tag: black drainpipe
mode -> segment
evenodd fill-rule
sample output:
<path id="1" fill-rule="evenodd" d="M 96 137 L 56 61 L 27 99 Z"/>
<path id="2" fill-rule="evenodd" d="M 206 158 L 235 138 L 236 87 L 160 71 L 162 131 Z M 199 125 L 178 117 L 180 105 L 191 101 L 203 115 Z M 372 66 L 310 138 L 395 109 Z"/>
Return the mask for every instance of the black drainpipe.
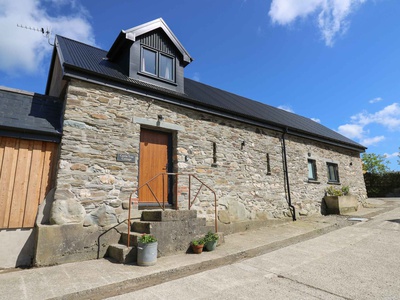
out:
<path id="1" fill-rule="evenodd" d="M 291 200 L 290 186 L 289 179 L 287 164 L 286 146 L 285 141 L 285 134 L 289 133 L 288 132 L 288 128 L 287 127 L 282 135 L 283 149 L 283 159 L 285 176 L 288 196 L 288 204 L 292 211 L 292 217 L 293 221 L 296 221 L 296 214 L 295 207 L 292 205 Z"/>

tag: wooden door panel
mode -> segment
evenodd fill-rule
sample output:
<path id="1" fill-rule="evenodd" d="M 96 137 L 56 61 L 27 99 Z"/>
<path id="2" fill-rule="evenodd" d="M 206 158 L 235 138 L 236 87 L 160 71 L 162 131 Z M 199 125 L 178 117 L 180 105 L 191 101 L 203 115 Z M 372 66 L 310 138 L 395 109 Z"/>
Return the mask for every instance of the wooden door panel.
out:
<path id="1" fill-rule="evenodd" d="M 167 172 L 168 158 L 168 154 L 169 134 L 164 132 L 159 132 L 143 129 L 141 131 L 140 143 L 139 180 L 139 186 L 141 186 L 159 174 Z M 158 203 L 154 196 L 155 195 L 161 204 L 164 200 L 166 204 L 168 200 L 168 180 L 167 176 L 159 176 L 150 182 L 144 187 L 139 190 L 139 198 L 140 202 L 149 203 Z"/>
<path id="2" fill-rule="evenodd" d="M 52 187 L 54 166 L 56 162 L 58 145 L 54 143 L 48 142 L 19 139 L 8 137 L 0 137 L 0 229 L 5 228 L 30 228 L 34 227 L 38 206 Z"/>

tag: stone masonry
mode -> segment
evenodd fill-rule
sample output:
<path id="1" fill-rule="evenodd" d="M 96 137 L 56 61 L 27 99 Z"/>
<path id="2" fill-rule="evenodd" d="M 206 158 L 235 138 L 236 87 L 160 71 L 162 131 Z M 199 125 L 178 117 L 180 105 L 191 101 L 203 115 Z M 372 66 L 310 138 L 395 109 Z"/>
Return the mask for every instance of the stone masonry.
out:
<path id="1" fill-rule="evenodd" d="M 63 133 L 55 196 L 51 220 L 53 224 L 81 223 L 85 226 L 108 226 L 127 218 L 127 202 L 131 193 L 137 186 L 140 129 L 142 125 L 134 120 L 141 119 L 156 121 L 159 114 L 163 116 L 162 124 L 172 124 L 184 129 L 173 130 L 174 168 L 176 172 L 194 173 L 216 191 L 218 200 L 218 221 L 223 224 L 245 221 L 277 219 L 289 216 L 282 155 L 282 134 L 209 114 L 195 111 L 114 89 L 71 79 L 67 91 Z M 367 197 L 362 174 L 361 161 L 357 152 L 297 137 L 285 135 L 291 196 L 292 202 L 301 216 L 321 213 L 321 203 L 327 183 L 326 162 L 338 163 L 341 185 L 350 185 L 350 192 L 358 196 L 360 202 Z M 211 193 L 203 189 L 194 207 L 200 216 L 212 222 L 214 218 L 214 205 Z M 179 181 L 177 198 L 181 209 L 187 208 L 187 182 L 183 178 Z M 309 183 L 307 176 L 307 158 L 315 159 L 317 163 L 318 182 Z M 116 162 L 116 156 L 122 153 L 133 154 L 137 160 L 132 163 Z M 216 147 L 216 158 L 213 154 L 213 142 Z"/>

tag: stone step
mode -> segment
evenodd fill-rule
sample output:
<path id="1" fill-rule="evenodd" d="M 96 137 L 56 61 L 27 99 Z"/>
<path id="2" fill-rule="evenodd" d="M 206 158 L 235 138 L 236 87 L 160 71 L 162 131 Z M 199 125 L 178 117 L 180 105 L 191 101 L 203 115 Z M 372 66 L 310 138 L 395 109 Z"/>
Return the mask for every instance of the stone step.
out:
<path id="1" fill-rule="evenodd" d="M 109 245 L 107 252 L 107 256 L 116 260 L 117 262 L 122 263 L 129 263 L 136 262 L 137 258 L 137 247 L 129 247 L 129 249 L 126 245 L 118 244 L 111 244 L 113 245 Z"/>
<path id="2" fill-rule="evenodd" d="M 162 210 L 159 209 L 155 210 L 146 210 L 142 211 L 141 221 L 156 221 L 161 222 L 182 221 L 186 221 L 190 219 L 196 219 L 197 217 L 197 211 L 195 210 Z"/>
<path id="3" fill-rule="evenodd" d="M 131 223 L 131 228 L 132 232 L 137 232 L 141 234 L 146 233 L 146 234 L 150 234 L 151 233 L 152 223 L 153 222 L 149 222 L 138 221 Z"/>
<path id="4" fill-rule="evenodd" d="M 142 234 L 143 233 L 135 232 L 130 232 L 130 246 L 137 246 L 137 242 L 139 238 Z M 128 237 L 128 233 L 126 232 L 121 232 L 121 237 L 119 243 L 120 244 L 127 245 Z"/>

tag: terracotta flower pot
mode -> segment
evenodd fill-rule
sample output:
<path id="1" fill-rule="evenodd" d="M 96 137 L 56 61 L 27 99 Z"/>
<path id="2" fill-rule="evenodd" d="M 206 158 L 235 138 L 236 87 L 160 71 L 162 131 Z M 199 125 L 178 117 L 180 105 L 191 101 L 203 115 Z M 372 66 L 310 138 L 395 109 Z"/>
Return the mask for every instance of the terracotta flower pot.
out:
<path id="1" fill-rule="evenodd" d="M 204 245 L 203 244 L 197 245 L 193 245 L 193 244 L 191 245 L 193 253 L 199 254 L 202 253 Z"/>

